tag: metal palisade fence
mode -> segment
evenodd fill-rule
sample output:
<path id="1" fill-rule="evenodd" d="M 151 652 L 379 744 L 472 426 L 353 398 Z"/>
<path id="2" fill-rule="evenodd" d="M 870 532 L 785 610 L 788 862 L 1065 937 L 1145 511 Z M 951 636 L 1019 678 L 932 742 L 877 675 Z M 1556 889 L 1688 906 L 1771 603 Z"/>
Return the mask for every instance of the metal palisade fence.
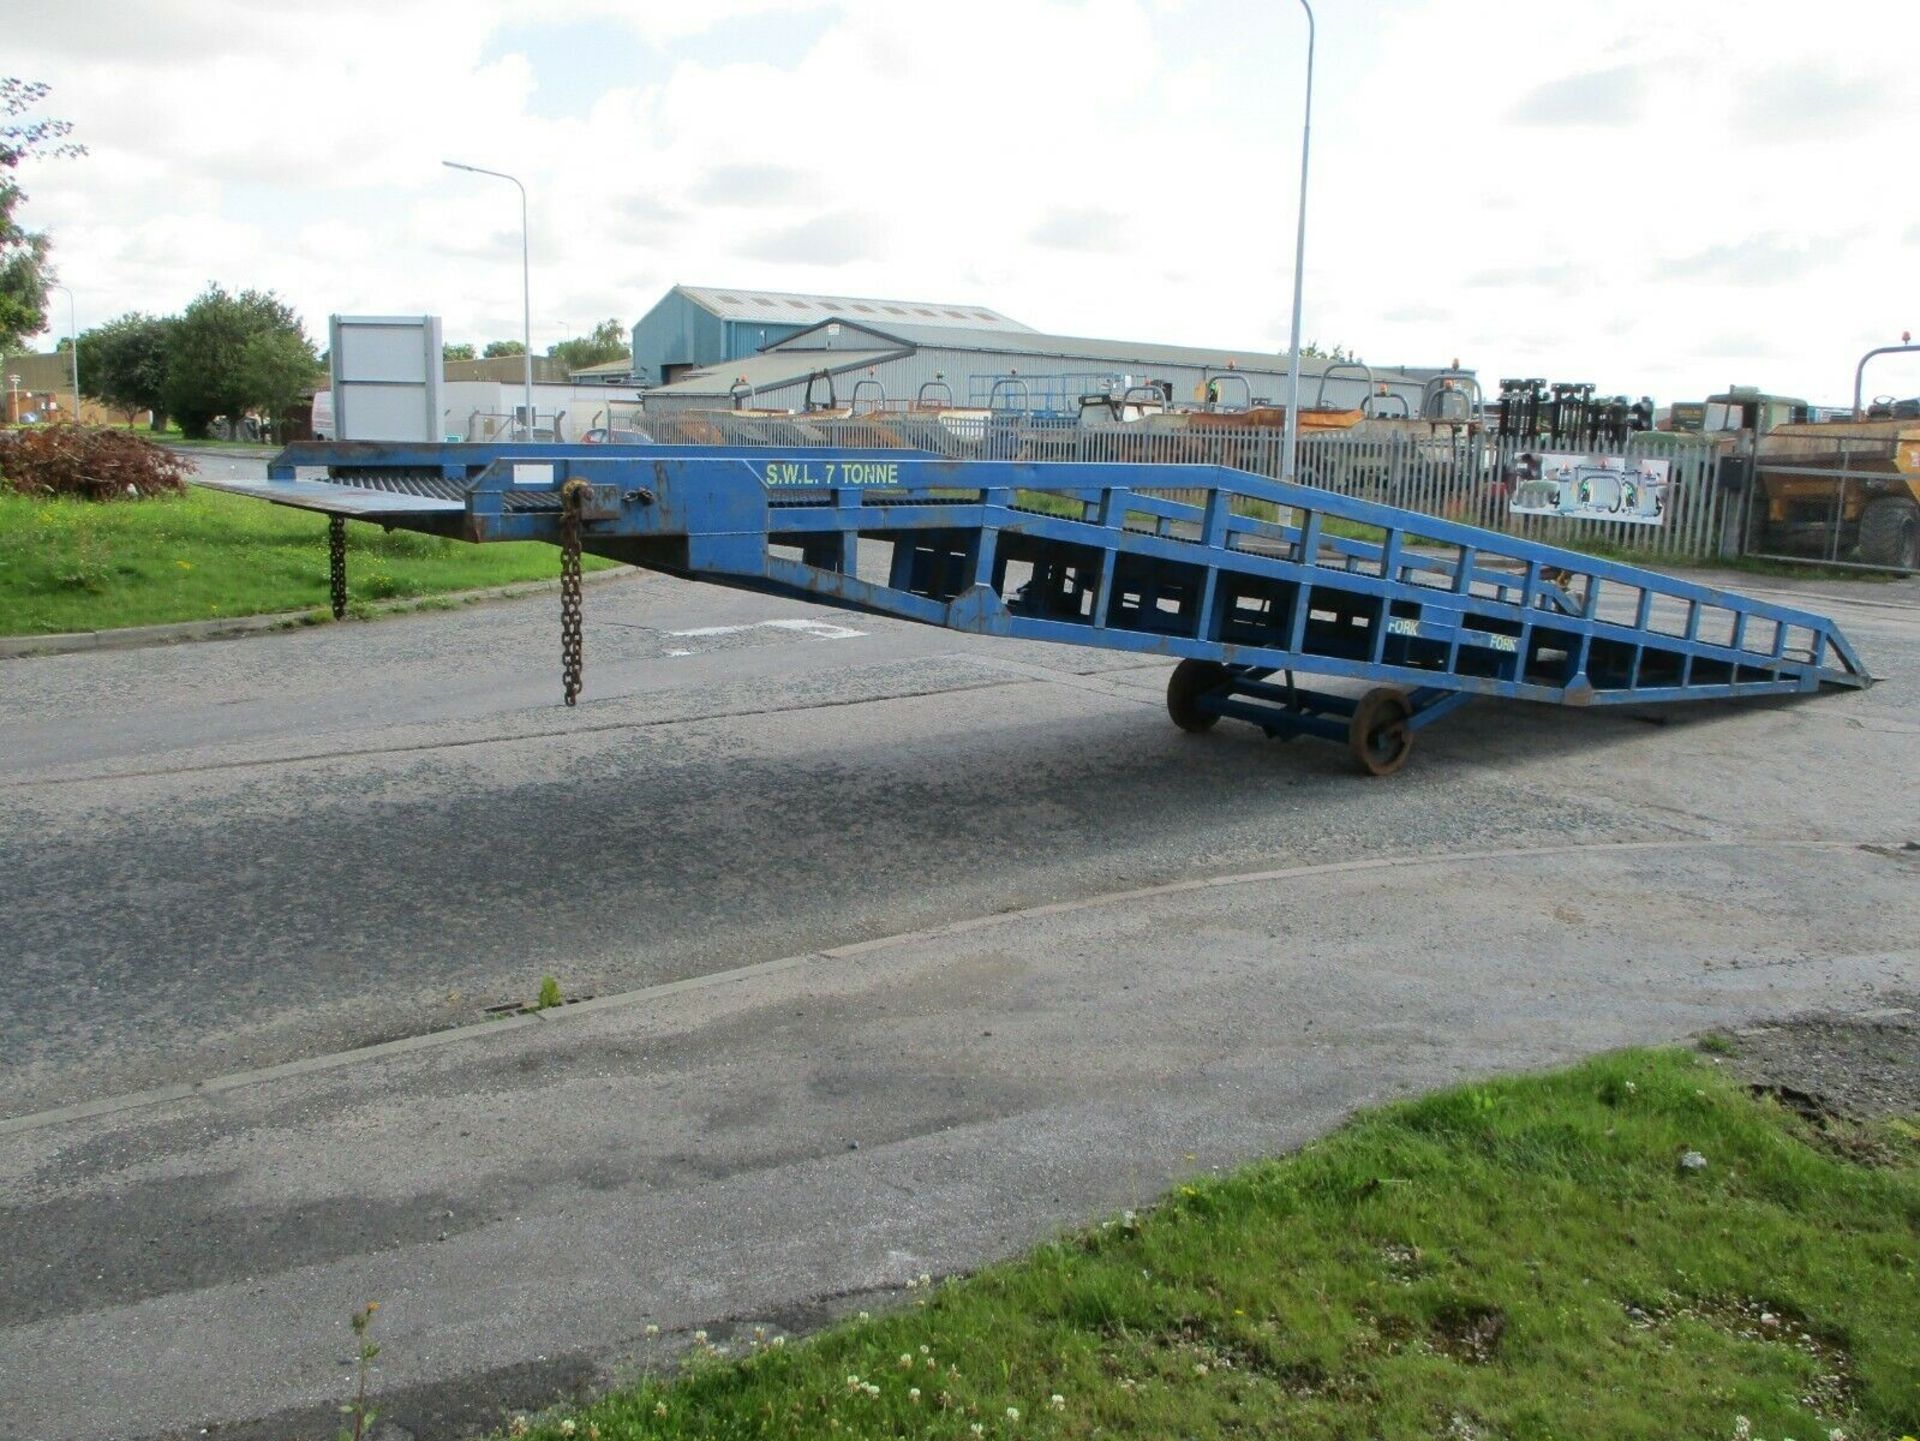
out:
<path id="1" fill-rule="evenodd" d="M 1420 423 L 1302 436 L 1297 480 L 1302 483 L 1390 506 L 1553 544 L 1683 560 L 1712 559 L 1738 551 L 1744 519 L 1743 496 L 1718 485 L 1715 452 L 1696 438 L 1657 432 L 1636 434 L 1610 457 L 1668 462 L 1658 524 L 1512 512 L 1514 491 L 1549 447 L 1454 425 Z M 646 428 L 661 443 L 917 449 L 963 458 L 1109 463 L 1215 465 L 1280 479 L 1284 468 L 1284 437 L 1278 428 L 1233 426 L 1225 414 L 1195 426 L 1192 417 L 1151 417 L 1144 423 L 1089 428 L 1023 416 L 879 409 L 858 415 L 824 413 L 769 416 L 738 412 L 688 411 L 647 417 Z"/>

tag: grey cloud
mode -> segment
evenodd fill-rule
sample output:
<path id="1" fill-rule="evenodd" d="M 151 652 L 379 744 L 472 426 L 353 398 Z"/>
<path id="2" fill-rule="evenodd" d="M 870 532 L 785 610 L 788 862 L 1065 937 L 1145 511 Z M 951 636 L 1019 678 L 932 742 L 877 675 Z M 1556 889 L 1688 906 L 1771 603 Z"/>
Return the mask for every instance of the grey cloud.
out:
<path id="1" fill-rule="evenodd" d="M 518 260 L 522 246 L 522 234 L 516 226 L 510 230 L 456 232 L 443 229 L 436 232 L 426 243 L 427 249 L 434 254 L 458 258 L 504 262 Z"/>
<path id="2" fill-rule="evenodd" d="M 1073 251 L 1109 253 L 1121 250 L 1124 218 L 1117 213 L 1096 207 L 1051 210 L 1029 234 L 1029 242 L 1040 246 Z"/>
<path id="3" fill-rule="evenodd" d="M 798 225 L 757 232 L 735 247 L 733 253 L 746 258 L 828 266 L 842 265 L 876 255 L 881 227 L 872 217 L 845 211 L 823 214 Z"/>
<path id="4" fill-rule="evenodd" d="M 1652 274 L 1658 280 L 1704 280 L 1743 286 L 1769 286 L 1797 279 L 1845 249 L 1833 239 L 1790 238 L 1778 232 L 1764 232 L 1734 243 L 1714 246 L 1687 256 L 1656 261 Z"/>
<path id="5" fill-rule="evenodd" d="M 803 203 L 817 195 L 817 187 L 810 176 L 779 164 L 750 162 L 720 165 L 707 172 L 690 190 L 691 199 L 704 204 L 744 206 L 764 204 Z"/>
<path id="6" fill-rule="evenodd" d="M 648 194 L 633 194 L 619 198 L 615 204 L 616 211 L 623 219 L 644 225 L 657 225 L 675 223 L 686 218 L 683 211 Z"/>
<path id="7" fill-rule="evenodd" d="M 1564 263 L 1528 267 L 1507 267 L 1480 271 L 1468 276 L 1464 284 L 1471 287 L 1508 289 L 1525 287 L 1550 289 L 1562 293 L 1569 292 L 1577 286 L 1581 273 L 1574 265 Z"/>
<path id="8" fill-rule="evenodd" d="M 1559 78 L 1545 83 L 1523 95 L 1510 112 L 1510 119 L 1518 124 L 1541 126 L 1591 126 L 1620 127 L 1630 124 L 1640 116 L 1649 87 L 1644 66 L 1626 65 Z"/>
<path id="9" fill-rule="evenodd" d="M 1695 351 L 1696 356 L 1709 359 L 1744 361 L 1773 357 L 1783 353 L 1776 338 L 1751 330 L 1730 330 L 1717 332 L 1707 338 Z"/>
<path id="10" fill-rule="evenodd" d="M 1737 137 L 1753 141 L 1774 142 L 1845 137 L 1855 129 L 1858 121 L 1882 106 L 1886 84 L 1878 77 L 1846 76 L 1816 62 L 1780 66 L 1749 79 L 1730 118 Z"/>
<path id="11" fill-rule="evenodd" d="M 93 64 L 120 60 L 146 64 L 258 54 L 272 44 L 271 13 L 236 4 L 168 5 L 152 0 L 117 6 L 110 23 L 77 24 L 74 0 L 15 0 L 9 7 L 9 43 L 17 52 L 74 58 Z"/>

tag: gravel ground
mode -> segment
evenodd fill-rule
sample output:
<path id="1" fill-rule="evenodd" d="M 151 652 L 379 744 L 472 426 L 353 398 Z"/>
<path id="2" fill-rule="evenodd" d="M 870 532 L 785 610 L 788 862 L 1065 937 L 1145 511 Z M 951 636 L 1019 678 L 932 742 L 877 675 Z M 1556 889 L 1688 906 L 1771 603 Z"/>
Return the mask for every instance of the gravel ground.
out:
<path id="1" fill-rule="evenodd" d="M 1820 699 L 1682 710 L 1477 705 L 1422 734 L 1420 758 L 1388 784 L 1357 780 L 1341 746 L 1269 744 L 1244 725 L 1193 738 L 1164 719 L 1165 668 L 1120 655 L 972 637 L 642 576 L 602 585 L 588 603 L 589 695 L 571 712 L 556 705 L 551 598 L 220 643 L 6 661 L 0 691 L 0 951 L 16 1004 L 0 1061 L 0 1438 L 327 1435 L 350 1310 L 381 1299 L 383 1417 L 422 1441 L 456 1438 L 627 1367 L 648 1324 L 677 1336 L 736 1317 L 796 1326 L 820 1308 L 983 1264 L 1204 1171 L 1299 1147 L 1360 1107 L 1465 1079 L 1722 1029 L 1754 1079 L 1856 1108 L 1918 1109 L 1912 998 L 1920 989 L 1915 790 L 1920 781 L 1920 583 L 1767 587 L 1836 616 L 1885 683 Z M 547 1018 L 483 1024 L 486 1006 L 531 997 L 546 974 L 594 1000 Z M 444 1040 L 372 1056 L 338 1054 L 433 1033 Z"/>
<path id="2" fill-rule="evenodd" d="M 1780 1089 L 1783 1099 L 1812 1114 L 1831 1113 L 1860 1120 L 1893 1115 L 1920 1116 L 1920 992 L 1887 994 L 1884 1007 L 1861 1014 L 1814 1013 L 1785 1021 L 1745 1027 L 1725 1038 L 1734 1050 L 1727 1063 L 1752 1085 Z"/>

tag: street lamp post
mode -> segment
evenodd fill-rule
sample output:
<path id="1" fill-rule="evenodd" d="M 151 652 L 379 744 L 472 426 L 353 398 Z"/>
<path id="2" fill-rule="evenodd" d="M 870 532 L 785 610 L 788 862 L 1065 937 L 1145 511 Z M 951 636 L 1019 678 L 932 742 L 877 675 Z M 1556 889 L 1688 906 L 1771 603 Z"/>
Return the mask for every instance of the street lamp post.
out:
<path id="1" fill-rule="evenodd" d="M 527 195 L 525 187 L 517 178 L 502 172 L 446 160 L 445 167 L 511 181 L 519 189 L 522 203 L 523 257 L 523 341 L 524 407 L 526 414 L 527 438 L 532 440 L 534 421 L 533 376 L 531 345 L 530 269 L 528 240 Z"/>
<path id="2" fill-rule="evenodd" d="M 1314 16 L 1308 0 L 1300 0 L 1309 25 L 1297 233 L 1291 332 L 1291 344 L 1284 440 L 1285 452 L 1282 478 L 1287 481 L 1297 481 L 1298 403 L 1301 355 L 1301 325 L 1308 172 L 1310 142 L 1315 26 Z"/>
<path id="3" fill-rule="evenodd" d="M 69 305 L 70 356 L 73 399 L 73 422 L 77 424 L 80 418 L 80 394 L 78 370 L 78 349 L 76 315 L 73 292 L 66 285 L 45 281 L 45 288 L 65 292 Z"/>

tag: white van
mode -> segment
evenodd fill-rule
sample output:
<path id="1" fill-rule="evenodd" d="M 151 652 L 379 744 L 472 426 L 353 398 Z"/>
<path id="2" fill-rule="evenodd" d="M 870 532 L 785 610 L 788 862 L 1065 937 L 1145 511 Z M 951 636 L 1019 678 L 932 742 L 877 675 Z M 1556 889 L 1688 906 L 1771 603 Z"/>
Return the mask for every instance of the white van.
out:
<path id="1" fill-rule="evenodd" d="M 320 390 L 314 395 L 311 416 L 311 425 L 315 438 L 329 441 L 335 438 L 333 398 L 330 390 Z"/>

